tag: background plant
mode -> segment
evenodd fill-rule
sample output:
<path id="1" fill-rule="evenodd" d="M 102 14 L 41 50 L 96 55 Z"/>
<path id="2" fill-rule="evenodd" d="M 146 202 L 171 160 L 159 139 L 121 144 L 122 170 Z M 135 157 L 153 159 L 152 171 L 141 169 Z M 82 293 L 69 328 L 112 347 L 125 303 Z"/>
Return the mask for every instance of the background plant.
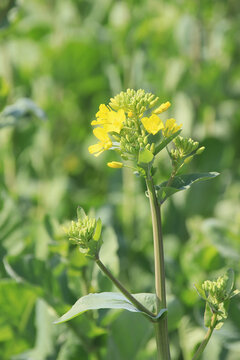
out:
<path id="1" fill-rule="evenodd" d="M 90 359 L 99 356 L 120 359 L 154 359 L 153 333 L 147 331 L 145 321 L 131 313 L 131 324 L 139 329 L 134 338 L 126 344 L 118 330 L 120 326 L 132 333 L 126 313 L 92 315 L 99 320 L 89 321 L 87 314 L 61 329 L 51 325 L 57 314 L 66 312 L 77 298 L 91 290 L 112 290 L 111 285 L 68 244 L 59 229 L 64 219 L 74 217 L 76 208 L 80 203 L 87 211 L 92 207 L 96 207 L 106 226 L 110 226 L 104 238 L 111 244 L 107 264 L 136 294 L 144 288 L 151 293 L 153 285 L 149 273 L 153 271 L 150 220 L 147 215 L 147 199 L 141 195 L 144 184 L 135 180 L 126 168 L 121 178 L 104 164 L 114 160 L 107 154 L 97 161 L 87 153 L 87 147 L 93 143 L 89 126 L 99 104 L 126 88 L 143 88 L 157 94 L 162 102 L 169 100 L 175 105 L 169 110 L 170 114 L 183 122 L 184 135 L 192 137 L 209 149 L 189 165 L 192 171 L 208 171 L 214 169 L 222 174 L 216 180 L 193 187 L 189 192 L 176 194 L 165 206 L 163 222 L 166 244 L 166 268 L 169 302 L 175 311 L 170 322 L 172 354 L 175 359 L 189 359 L 194 348 L 203 336 L 202 316 L 204 303 L 199 300 L 192 284 L 220 275 L 224 266 L 234 268 L 239 289 L 239 116 L 239 48 L 238 44 L 239 20 L 237 1 L 194 3 L 190 1 L 161 3 L 137 1 L 116 3 L 109 1 L 54 1 L 47 3 L 36 1 L 22 2 L 17 13 L 11 12 L 11 27 L 1 27 L 0 71 L 6 86 L 1 86 L 1 106 L 13 104 L 21 97 L 33 99 L 37 105 L 45 110 L 48 118 L 45 122 L 21 118 L 17 126 L 2 128 L 0 135 L 1 217 L 1 257 L 6 263 L 1 265 L 1 338 L 0 359 L 27 358 L 22 353 L 31 352 L 33 358 L 73 359 L 82 356 Z M 232 301 L 228 322 L 213 337 L 204 356 L 234 360 L 239 358 L 239 318 L 238 303 L 235 297 Z M 163 178 L 158 174 L 159 184 L 170 171 L 164 158 L 161 164 Z M 127 200 L 131 199 L 132 208 L 126 212 Z M 113 225 L 117 232 L 117 238 L 112 232 Z M 92 269 L 95 279 L 90 283 Z M 123 197 L 119 190 L 123 186 Z"/>

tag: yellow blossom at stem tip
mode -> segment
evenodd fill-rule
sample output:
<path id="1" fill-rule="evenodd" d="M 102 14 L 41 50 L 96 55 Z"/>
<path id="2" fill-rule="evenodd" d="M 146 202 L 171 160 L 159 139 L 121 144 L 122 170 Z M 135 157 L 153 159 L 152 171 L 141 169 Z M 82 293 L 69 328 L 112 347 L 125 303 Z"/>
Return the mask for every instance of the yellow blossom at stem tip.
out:
<path id="1" fill-rule="evenodd" d="M 123 163 L 115 161 L 111 161 L 113 162 L 108 162 L 107 165 L 108 166 L 111 168 L 122 168 L 123 167 Z"/>
<path id="2" fill-rule="evenodd" d="M 154 135 L 160 131 L 160 130 L 164 128 L 164 125 L 162 121 L 156 114 L 152 114 L 149 118 L 147 117 L 142 118 L 141 120 L 144 127 L 148 132 Z"/>

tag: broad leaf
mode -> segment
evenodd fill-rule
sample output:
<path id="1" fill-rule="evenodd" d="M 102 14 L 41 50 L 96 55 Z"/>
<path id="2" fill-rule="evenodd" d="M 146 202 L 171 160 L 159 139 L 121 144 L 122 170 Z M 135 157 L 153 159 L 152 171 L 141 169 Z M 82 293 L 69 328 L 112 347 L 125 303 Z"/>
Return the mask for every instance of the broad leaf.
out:
<path id="1" fill-rule="evenodd" d="M 62 323 L 67 321 L 89 310 L 104 309 L 124 309 L 133 312 L 137 312 L 142 313 L 121 293 L 107 292 L 101 293 L 89 294 L 81 298 L 74 304 L 70 310 L 54 323 L 57 324 Z M 142 293 L 138 294 L 133 294 L 134 297 L 144 305 L 151 311 L 155 311 L 156 298 L 155 294 Z M 155 320 L 159 318 L 168 310 L 162 309 L 157 316 L 152 319 L 156 319 Z"/>
<path id="2" fill-rule="evenodd" d="M 141 164 L 147 164 L 151 162 L 153 160 L 154 156 L 150 150 L 146 149 L 141 149 L 143 150 L 140 150 L 138 159 L 138 163 Z"/>
<path id="3" fill-rule="evenodd" d="M 159 201 L 161 202 L 167 199 L 167 198 L 175 193 L 180 191 L 189 189 L 194 183 L 214 178 L 220 174 L 216 172 L 210 172 L 208 173 L 184 174 L 185 175 L 176 176 L 173 180 L 169 186 L 167 186 L 168 181 L 166 181 L 157 186 L 156 187 L 157 192 Z"/>
<path id="4" fill-rule="evenodd" d="M 66 271 L 66 266 L 58 255 L 46 261 L 43 261 L 35 258 L 31 255 L 24 255 L 22 256 L 8 256 L 4 258 L 4 265 L 8 274 L 18 282 L 31 284 L 33 289 L 39 294 L 45 297 L 48 302 L 55 297 L 56 298 L 63 299 L 67 303 L 71 303 L 74 298 L 68 284 L 68 277 Z"/>

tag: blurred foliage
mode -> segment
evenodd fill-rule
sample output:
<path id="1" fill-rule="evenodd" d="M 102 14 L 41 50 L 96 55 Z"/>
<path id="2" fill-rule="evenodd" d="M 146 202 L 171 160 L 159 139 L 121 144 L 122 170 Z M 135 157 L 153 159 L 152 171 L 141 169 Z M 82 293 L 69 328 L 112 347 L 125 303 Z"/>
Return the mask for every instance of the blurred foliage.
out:
<path id="1" fill-rule="evenodd" d="M 169 297 L 171 349 L 173 360 L 188 360 L 204 334 L 203 319 L 204 303 L 198 297 L 193 285 L 220 275 L 224 269 L 231 267 L 235 270 L 237 286 L 240 287 L 240 167 L 239 163 L 240 147 L 240 80 L 240 13 L 239 0 L 201 1 L 179 0 L 164 2 L 155 0 L 145 1 L 80 0 L 22 1 L 3 0 L 0 6 L 0 206 L 0 305 L 0 359 L 69 360 L 86 359 L 149 360 L 155 358 L 155 342 L 151 328 L 145 319 L 135 314 L 107 311 L 88 313 L 62 325 L 52 325 L 54 320 L 68 310 L 79 297 L 93 291 L 114 291 L 108 280 L 71 245 L 67 242 L 63 234 L 62 225 L 66 220 L 74 218 L 78 204 L 88 210 L 94 207 L 105 225 L 102 260 L 134 292 L 154 292 L 153 270 L 153 250 L 149 207 L 144 185 L 127 170 L 113 170 L 106 167 L 106 162 L 113 160 L 110 154 L 104 154 L 97 160 L 88 154 L 87 147 L 93 142 L 90 124 L 100 104 L 127 87 L 143 88 L 157 94 L 162 102 L 169 100 L 173 103 L 169 114 L 183 124 L 183 133 L 200 142 L 207 150 L 191 164 L 191 172 L 219 171 L 221 175 L 213 181 L 194 186 L 190 191 L 177 194 L 163 205 L 167 283 Z M 202 359 L 238 360 L 240 356 L 240 325 L 239 298 L 235 297 L 232 301 L 228 320 L 221 330 L 215 332 Z M 42 122 L 37 111 L 11 113 L 11 126 L 4 126 L 3 114 L 7 106 L 19 105 L 19 99 L 32 99 L 38 110 L 43 109 L 48 119 Z M 166 157 L 159 161 L 159 183 L 165 180 L 170 170 Z"/>

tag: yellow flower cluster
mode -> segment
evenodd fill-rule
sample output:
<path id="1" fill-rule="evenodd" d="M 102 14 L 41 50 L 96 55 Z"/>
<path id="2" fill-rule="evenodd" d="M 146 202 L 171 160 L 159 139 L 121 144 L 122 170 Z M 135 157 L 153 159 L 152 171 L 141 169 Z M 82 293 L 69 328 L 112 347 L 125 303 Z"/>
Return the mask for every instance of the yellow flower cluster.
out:
<path id="1" fill-rule="evenodd" d="M 151 100 L 154 95 L 150 94 L 146 94 L 143 90 L 137 92 L 128 89 L 126 93 L 122 93 L 115 98 L 119 101 L 117 102 L 113 99 L 111 99 L 114 105 L 114 100 L 117 104 L 113 111 L 111 103 L 107 107 L 104 103 L 99 106 L 99 110 L 96 114 L 96 120 L 91 121 L 91 125 L 98 126 L 92 131 L 98 140 L 96 144 L 89 146 L 89 152 L 97 157 L 103 152 L 111 148 L 118 149 L 123 158 L 130 156 L 137 158 L 139 150 L 143 148 L 150 149 L 151 143 L 148 139 L 150 134 L 155 135 L 161 131 L 163 137 L 169 137 L 180 129 L 181 125 L 177 125 L 175 119 L 168 119 L 164 125 L 163 121 L 157 116 L 168 109 L 171 105 L 169 101 L 163 103 L 158 107 L 152 111 L 149 117 L 143 116 L 143 113 L 137 113 L 138 105 L 138 100 L 141 105 L 141 109 L 146 109 L 152 106 Z M 107 165 L 113 168 L 123 167 L 123 163 L 112 162 Z M 133 98 L 131 101 L 129 93 L 133 94 Z M 112 137 L 116 140 L 113 144 Z M 128 110 L 129 108 L 134 110 Z M 130 102 L 128 106 L 128 101 Z"/>

